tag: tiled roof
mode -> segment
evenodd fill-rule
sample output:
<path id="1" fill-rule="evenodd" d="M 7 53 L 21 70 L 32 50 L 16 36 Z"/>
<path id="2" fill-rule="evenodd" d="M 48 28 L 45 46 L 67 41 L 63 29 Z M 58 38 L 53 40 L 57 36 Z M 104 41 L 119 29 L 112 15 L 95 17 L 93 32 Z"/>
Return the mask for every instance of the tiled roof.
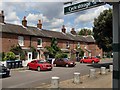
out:
<path id="1" fill-rule="evenodd" d="M 9 23 L 4 24 L 0 23 L 0 27 L 3 27 L 1 28 L 3 29 L 0 28 L 0 32 L 8 33 L 12 33 L 22 35 L 39 36 L 37 37 L 47 37 L 52 38 L 52 37 L 60 39 L 71 40 L 77 41 L 90 42 L 95 42 L 95 40 L 90 36 L 86 37 L 73 35 L 71 34 L 54 31 L 46 30 L 43 29 L 41 30 L 36 27 L 31 27 L 29 26 L 26 28 L 20 25 L 8 24 Z"/>
<path id="2" fill-rule="evenodd" d="M 94 37 L 90 35 L 86 36 L 85 35 L 86 42 L 90 43 L 91 42 L 95 42 Z"/>

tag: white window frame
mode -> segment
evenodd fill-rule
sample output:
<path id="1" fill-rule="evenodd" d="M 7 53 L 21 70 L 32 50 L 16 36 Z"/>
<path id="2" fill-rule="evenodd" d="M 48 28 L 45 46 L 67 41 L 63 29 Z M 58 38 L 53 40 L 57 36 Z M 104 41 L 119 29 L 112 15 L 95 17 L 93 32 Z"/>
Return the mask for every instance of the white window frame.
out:
<path id="1" fill-rule="evenodd" d="M 68 40 L 66 43 L 66 48 L 70 48 L 70 44 Z"/>
<path id="2" fill-rule="evenodd" d="M 24 37 L 22 36 L 18 36 L 18 43 L 20 46 L 24 46 Z"/>
<path id="3" fill-rule="evenodd" d="M 80 43 L 79 41 L 77 47 L 80 48 Z"/>
<path id="4" fill-rule="evenodd" d="M 40 38 L 38 38 L 37 41 L 37 47 L 42 47 L 42 39 Z M 40 40 L 41 42 L 40 46 L 39 44 L 38 46 L 38 40 Z"/>

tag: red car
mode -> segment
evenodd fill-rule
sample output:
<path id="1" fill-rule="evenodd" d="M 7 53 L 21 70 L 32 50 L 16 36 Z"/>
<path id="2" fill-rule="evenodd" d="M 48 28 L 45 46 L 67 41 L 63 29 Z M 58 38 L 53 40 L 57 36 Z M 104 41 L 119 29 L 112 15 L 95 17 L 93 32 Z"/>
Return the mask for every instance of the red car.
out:
<path id="1" fill-rule="evenodd" d="M 80 60 L 80 63 L 96 63 L 100 62 L 100 59 L 95 57 L 85 57 L 85 58 Z"/>
<path id="2" fill-rule="evenodd" d="M 28 63 L 27 68 L 30 69 L 39 70 L 37 71 L 46 70 L 52 70 L 52 65 L 46 61 L 44 60 L 33 60 L 35 61 L 30 61 L 32 62 Z"/>

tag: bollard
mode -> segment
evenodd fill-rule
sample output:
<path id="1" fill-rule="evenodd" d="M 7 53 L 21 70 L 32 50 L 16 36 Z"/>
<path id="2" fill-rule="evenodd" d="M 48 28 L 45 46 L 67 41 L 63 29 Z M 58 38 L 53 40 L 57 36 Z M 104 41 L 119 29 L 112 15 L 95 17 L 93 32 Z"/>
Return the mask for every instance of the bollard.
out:
<path id="1" fill-rule="evenodd" d="M 96 70 L 94 69 L 90 69 L 89 72 L 89 77 L 91 78 L 95 78 L 96 75 L 95 74 Z"/>
<path id="2" fill-rule="evenodd" d="M 106 74 L 106 67 L 101 67 L 100 74 L 103 74 L 101 75 Z"/>
<path id="3" fill-rule="evenodd" d="M 113 65 L 109 65 L 109 71 L 112 72 L 113 70 Z"/>
<path id="4" fill-rule="evenodd" d="M 80 82 L 80 73 L 76 73 L 78 72 L 74 73 L 74 81 L 72 81 L 76 84 L 79 84 Z"/>
<path id="5" fill-rule="evenodd" d="M 51 88 L 59 88 L 59 77 L 52 77 L 51 84 Z"/>

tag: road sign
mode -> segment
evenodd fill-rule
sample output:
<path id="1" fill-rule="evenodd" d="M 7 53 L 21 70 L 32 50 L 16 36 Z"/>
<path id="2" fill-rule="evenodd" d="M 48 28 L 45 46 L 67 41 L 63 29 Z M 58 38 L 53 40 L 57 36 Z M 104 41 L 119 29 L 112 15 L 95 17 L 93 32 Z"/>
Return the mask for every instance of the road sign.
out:
<path id="1" fill-rule="evenodd" d="M 93 8 L 99 6 L 107 4 L 104 2 L 82 2 L 80 3 L 79 3 L 65 7 L 64 8 L 64 14 L 68 14 L 76 12 L 83 10 L 90 9 L 88 8 Z"/>

